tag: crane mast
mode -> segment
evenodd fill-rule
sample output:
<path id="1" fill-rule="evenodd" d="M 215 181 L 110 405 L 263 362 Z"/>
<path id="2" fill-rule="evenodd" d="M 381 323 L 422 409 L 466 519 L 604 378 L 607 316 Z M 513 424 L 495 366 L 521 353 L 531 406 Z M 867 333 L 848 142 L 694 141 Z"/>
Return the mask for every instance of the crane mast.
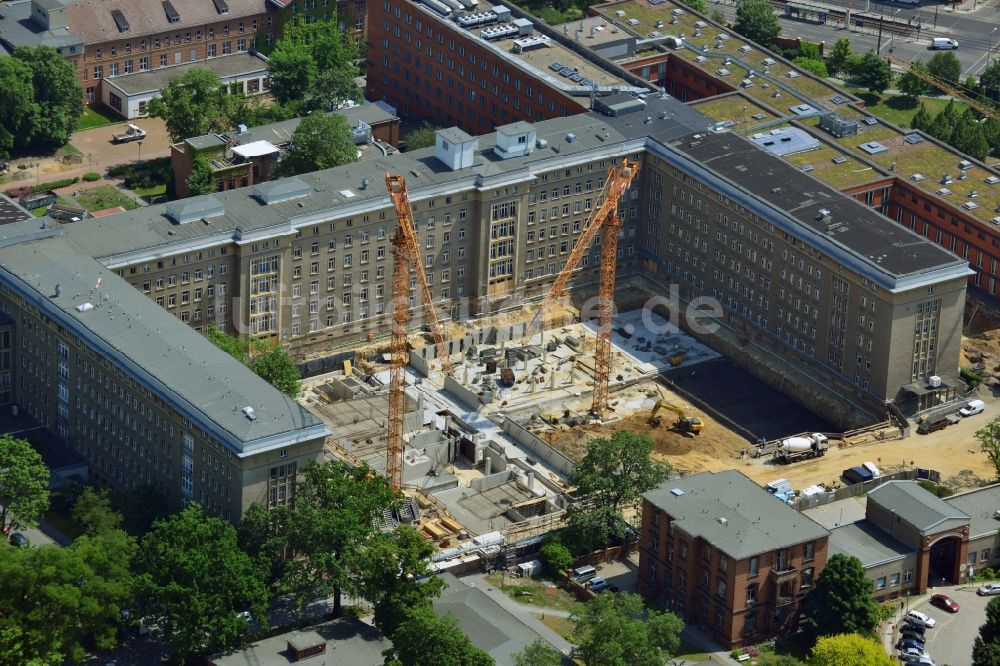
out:
<path id="1" fill-rule="evenodd" d="M 406 406 L 405 385 L 405 368 L 408 356 L 407 335 L 409 319 L 409 275 L 411 268 L 416 274 L 423 301 L 423 307 L 429 322 L 442 369 L 448 376 L 453 373 L 440 323 L 434 308 L 421 256 L 404 177 L 386 173 L 386 187 L 394 205 L 398 226 L 392 239 L 394 259 L 393 264 L 393 306 L 390 351 L 390 380 L 387 449 L 387 475 L 393 488 L 399 490 L 402 486 L 402 461 L 405 445 L 403 438 L 403 420 Z"/>

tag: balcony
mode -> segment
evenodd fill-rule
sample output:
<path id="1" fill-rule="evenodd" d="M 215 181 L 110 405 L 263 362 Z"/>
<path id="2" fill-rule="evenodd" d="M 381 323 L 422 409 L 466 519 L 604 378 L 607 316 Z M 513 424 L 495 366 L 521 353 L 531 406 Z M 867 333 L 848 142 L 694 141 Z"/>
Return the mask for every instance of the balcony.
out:
<path id="1" fill-rule="evenodd" d="M 769 582 L 779 584 L 798 579 L 798 568 L 790 565 L 782 565 L 782 569 L 776 566 L 769 571 Z"/>
<path id="2" fill-rule="evenodd" d="M 772 600 L 772 603 L 775 608 L 779 608 L 792 605 L 796 603 L 797 598 L 794 595 L 790 596 L 788 595 L 776 594 Z"/>

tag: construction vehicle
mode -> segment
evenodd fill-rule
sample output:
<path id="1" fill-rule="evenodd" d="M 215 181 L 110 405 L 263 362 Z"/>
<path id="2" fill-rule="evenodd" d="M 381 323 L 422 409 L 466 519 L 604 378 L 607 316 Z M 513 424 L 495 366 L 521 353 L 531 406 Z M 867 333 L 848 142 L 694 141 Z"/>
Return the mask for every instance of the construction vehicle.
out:
<path id="1" fill-rule="evenodd" d="M 648 423 L 655 428 L 661 425 L 662 421 L 657 415 L 661 409 L 666 409 L 676 414 L 678 418 L 673 424 L 672 428 L 680 432 L 687 433 L 698 434 L 703 430 L 704 425 L 701 419 L 697 417 L 690 417 L 680 408 L 672 404 L 661 399 L 657 401 L 650 413 L 648 419 Z"/>
<path id="2" fill-rule="evenodd" d="M 782 441 L 774 455 L 775 462 L 782 464 L 788 464 L 824 455 L 829 448 L 827 436 L 821 433 L 814 433 L 807 436 L 797 436 L 788 438 Z"/>
<path id="3" fill-rule="evenodd" d="M 112 138 L 112 142 L 116 144 L 129 142 L 143 139 L 147 135 L 146 131 L 136 125 L 130 123 L 126 127 L 124 132 L 117 133 L 113 133 Z"/>

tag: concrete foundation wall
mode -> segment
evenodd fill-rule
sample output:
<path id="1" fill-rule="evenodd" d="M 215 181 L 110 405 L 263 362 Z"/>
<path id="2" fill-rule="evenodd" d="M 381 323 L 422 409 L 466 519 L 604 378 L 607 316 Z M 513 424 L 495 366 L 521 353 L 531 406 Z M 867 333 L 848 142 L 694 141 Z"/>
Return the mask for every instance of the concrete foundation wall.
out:
<path id="1" fill-rule="evenodd" d="M 470 488 L 477 492 L 482 492 L 494 488 L 510 481 L 513 475 L 510 471 L 505 471 L 475 479 L 470 482 Z"/>
<path id="2" fill-rule="evenodd" d="M 534 458 L 541 461 L 564 476 L 568 476 L 576 466 L 574 462 L 516 423 L 509 419 L 504 419 L 503 430 Z"/>
<path id="3" fill-rule="evenodd" d="M 445 376 L 444 381 L 444 391 L 455 397 L 462 405 L 471 410 L 478 410 L 480 402 L 479 395 L 464 386 L 455 379 L 449 376 Z"/>
<path id="4" fill-rule="evenodd" d="M 415 350 L 411 350 L 409 354 L 409 365 L 420 374 L 424 377 L 428 377 L 430 373 L 430 360 L 434 359 L 436 355 L 427 353 L 427 349 L 434 350 L 433 345 Z"/>

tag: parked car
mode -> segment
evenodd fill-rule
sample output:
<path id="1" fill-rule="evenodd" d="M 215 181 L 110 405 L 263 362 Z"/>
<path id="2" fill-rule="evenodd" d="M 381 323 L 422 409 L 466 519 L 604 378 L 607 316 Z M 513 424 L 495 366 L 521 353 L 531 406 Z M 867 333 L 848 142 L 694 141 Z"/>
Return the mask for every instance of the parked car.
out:
<path id="1" fill-rule="evenodd" d="M 906 663 L 916 666 L 936 666 L 936 662 L 927 654 L 917 656 L 907 655 L 900 655 L 900 660 Z"/>
<path id="2" fill-rule="evenodd" d="M 914 610 L 906 613 L 905 620 L 910 623 L 913 624 L 921 625 L 926 628 L 934 628 L 936 625 L 936 620 L 919 611 Z"/>
<path id="3" fill-rule="evenodd" d="M 29 539 L 23 534 L 19 532 L 15 532 L 10 535 L 9 541 L 12 545 L 19 548 L 29 548 L 31 544 Z"/>
<path id="4" fill-rule="evenodd" d="M 917 632 L 913 630 L 912 626 L 908 625 L 904 625 L 903 629 L 901 630 L 900 635 L 901 639 L 912 639 L 922 643 L 926 642 L 925 641 L 925 634 Z"/>
<path id="5" fill-rule="evenodd" d="M 896 649 L 902 651 L 910 648 L 918 650 L 922 652 L 924 650 L 925 644 L 921 641 L 914 638 L 906 638 L 904 637 L 897 642 Z"/>
<path id="6" fill-rule="evenodd" d="M 931 604 L 952 613 L 957 613 L 959 609 L 959 605 L 950 597 L 944 594 L 936 594 L 931 597 Z"/>
<path id="7" fill-rule="evenodd" d="M 959 410 L 959 414 L 963 417 L 966 417 L 982 413 L 985 408 L 985 403 L 981 400 L 970 400 L 966 405 Z"/>
<path id="8" fill-rule="evenodd" d="M 588 583 L 588 587 L 591 591 L 596 592 L 600 592 L 610 587 L 610 585 L 607 580 L 602 577 L 595 577 Z"/>
<path id="9" fill-rule="evenodd" d="M 1000 594 L 1000 582 L 994 582 L 992 583 L 987 583 L 981 586 L 977 590 L 977 595 L 982 596 L 987 596 Z"/>
<path id="10" fill-rule="evenodd" d="M 907 647 L 900 650 L 899 656 L 901 660 L 907 661 L 927 655 L 921 647 L 920 649 L 913 647 Z"/>

